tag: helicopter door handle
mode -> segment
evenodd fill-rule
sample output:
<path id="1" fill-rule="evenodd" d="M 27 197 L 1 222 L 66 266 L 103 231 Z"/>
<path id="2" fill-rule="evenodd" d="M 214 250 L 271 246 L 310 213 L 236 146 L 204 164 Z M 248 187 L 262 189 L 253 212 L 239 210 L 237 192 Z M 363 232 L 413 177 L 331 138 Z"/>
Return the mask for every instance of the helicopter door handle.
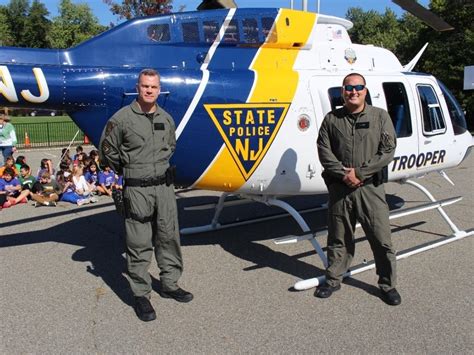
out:
<path id="1" fill-rule="evenodd" d="M 426 145 L 431 143 L 433 141 L 429 140 L 425 140 L 424 143 Z"/>

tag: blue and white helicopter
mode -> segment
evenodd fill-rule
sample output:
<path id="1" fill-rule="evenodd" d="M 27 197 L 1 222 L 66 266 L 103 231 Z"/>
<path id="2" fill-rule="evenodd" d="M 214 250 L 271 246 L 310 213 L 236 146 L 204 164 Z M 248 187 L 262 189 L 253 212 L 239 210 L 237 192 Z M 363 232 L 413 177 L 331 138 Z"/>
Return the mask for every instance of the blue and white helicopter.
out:
<path id="1" fill-rule="evenodd" d="M 438 201 L 422 186 L 411 179 L 432 172 L 440 172 L 459 165 L 473 145 L 462 109 L 448 89 L 434 76 L 411 72 L 425 47 L 407 65 L 402 65 L 392 52 L 382 48 L 352 43 L 347 31 L 353 25 L 347 20 L 325 15 L 281 8 L 244 9 L 229 8 L 132 19 L 71 49 L 53 50 L 0 47 L 0 106 L 46 108 L 66 111 L 96 146 L 109 117 L 136 97 L 137 74 L 144 68 L 156 68 L 161 74 L 161 94 L 158 103 L 173 116 L 176 124 L 177 148 L 172 161 L 177 167 L 177 186 L 222 191 L 212 222 L 208 225 L 186 229 L 183 233 L 209 231 L 232 226 L 219 224 L 219 215 L 229 195 L 282 208 L 294 217 L 305 234 L 278 239 L 276 243 L 288 243 L 309 239 L 326 267 L 326 257 L 317 239 L 323 232 L 313 233 L 299 212 L 281 198 L 282 196 L 326 193 L 316 148 L 318 130 L 326 113 L 342 104 L 341 79 L 350 72 L 359 72 L 367 78 L 368 103 L 388 110 L 399 138 L 394 161 L 389 166 L 389 181 L 410 184 L 424 192 L 431 202 L 419 207 L 395 212 L 391 219 L 436 208 L 453 230 L 453 235 L 428 246 L 397 254 L 400 258 L 472 235 L 474 230 L 462 231 L 452 222 L 442 207 L 460 200 L 460 197 Z M 295 289 L 305 289 L 319 285 L 322 277 L 296 282 Z M 373 263 L 348 271 L 348 276 L 373 267 Z"/>

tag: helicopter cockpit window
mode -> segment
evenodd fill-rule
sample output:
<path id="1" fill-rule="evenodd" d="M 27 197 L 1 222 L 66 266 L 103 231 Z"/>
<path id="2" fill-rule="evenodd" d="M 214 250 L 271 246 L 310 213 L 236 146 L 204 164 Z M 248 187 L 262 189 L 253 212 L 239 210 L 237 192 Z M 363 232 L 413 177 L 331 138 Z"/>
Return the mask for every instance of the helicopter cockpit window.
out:
<path id="1" fill-rule="evenodd" d="M 219 24 L 215 21 L 203 21 L 204 39 L 206 43 L 210 43 L 214 42 L 214 41 L 218 35 L 219 31 Z"/>
<path id="2" fill-rule="evenodd" d="M 169 42 L 170 40 L 170 29 L 168 24 L 154 24 L 156 25 L 152 25 L 148 26 L 147 30 L 147 34 L 149 39 L 154 42 Z"/>
<path id="3" fill-rule="evenodd" d="M 467 125 L 465 116 L 463 111 L 460 105 L 457 101 L 454 96 L 447 88 L 443 83 L 438 80 L 438 83 L 443 93 L 449 112 L 450 118 L 452 122 L 454 133 L 455 135 L 464 134 L 467 130 Z"/>
<path id="4" fill-rule="evenodd" d="M 242 20 L 243 30 L 245 39 L 245 43 L 259 43 L 259 31 L 258 24 L 256 19 L 251 19 L 247 18 Z"/>
<path id="5" fill-rule="evenodd" d="M 432 87 L 428 85 L 419 85 L 417 86 L 422 111 L 423 117 L 423 129 L 425 135 L 431 135 L 443 133 L 446 131 L 446 128 L 441 109 L 439 102 L 435 93 Z"/>
<path id="6" fill-rule="evenodd" d="M 238 24 L 236 20 L 231 20 L 227 28 L 223 38 L 223 42 L 229 44 L 236 43 L 240 42 L 240 37 Z"/>
<path id="7" fill-rule="evenodd" d="M 198 22 L 185 22 L 181 24 L 183 36 L 183 41 L 186 43 L 196 43 L 200 41 L 199 34 L 199 29 Z"/>
<path id="8" fill-rule="evenodd" d="M 392 120 L 397 136 L 398 137 L 407 137 L 412 135 L 412 129 L 410 113 L 407 95 L 404 85 L 401 83 L 391 82 L 393 83 L 383 83 L 383 88 L 386 100 L 387 110 Z"/>
<path id="9" fill-rule="evenodd" d="M 328 89 L 328 93 L 331 105 L 332 110 L 334 110 L 340 108 L 344 105 L 344 101 L 342 95 L 342 87 L 333 87 Z M 366 102 L 371 105 L 372 101 L 371 100 L 369 89 L 368 91 L 367 89 Z"/>

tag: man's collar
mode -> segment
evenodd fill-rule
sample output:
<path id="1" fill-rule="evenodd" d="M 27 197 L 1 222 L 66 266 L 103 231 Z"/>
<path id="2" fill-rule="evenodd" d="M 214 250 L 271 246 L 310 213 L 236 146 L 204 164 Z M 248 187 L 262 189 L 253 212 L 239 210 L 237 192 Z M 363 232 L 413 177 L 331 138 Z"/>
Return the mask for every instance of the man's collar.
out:
<path id="1" fill-rule="evenodd" d="M 138 114 L 142 115 L 146 115 L 148 113 L 144 113 L 141 108 L 137 100 L 135 99 L 130 105 L 133 111 Z M 153 116 L 154 115 L 159 113 L 159 106 L 155 103 L 156 110 L 153 112 Z"/>
<path id="2" fill-rule="evenodd" d="M 363 115 L 367 113 L 367 107 L 370 106 L 366 103 L 365 102 L 363 110 L 359 112 L 355 113 L 350 112 L 345 105 L 343 106 L 345 114 L 348 115 Z"/>

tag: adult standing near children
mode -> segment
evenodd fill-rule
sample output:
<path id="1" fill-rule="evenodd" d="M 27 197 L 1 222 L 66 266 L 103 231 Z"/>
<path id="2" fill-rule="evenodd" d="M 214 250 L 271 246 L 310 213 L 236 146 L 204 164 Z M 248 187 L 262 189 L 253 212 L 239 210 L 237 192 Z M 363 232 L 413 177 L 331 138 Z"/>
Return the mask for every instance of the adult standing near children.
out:
<path id="1" fill-rule="evenodd" d="M 334 291 L 339 290 L 343 275 L 349 269 L 355 250 L 354 232 L 356 221 L 360 222 L 373 251 L 382 299 L 389 305 L 399 305 L 402 299 L 396 289 L 396 260 L 395 251 L 392 245 L 388 206 L 385 199 L 384 181 L 386 177 L 386 167 L 393 159 L 396 146 L 396 135 L 389 115 L 385 110 L 368 105 L 365 100 L 367 93 L 365 77 L 355 72 L 346 76 L 343 81 L 342 94 L 345 103 L 343 107 L 330 112 L 323 121 L 317 142 L 319 157 L 324 169 L 323 176 L 329 192 L 328 221 L 328 267 L 326 271 L 326 283 L 317 288 L 315 296 L 321 298 L 330 297 Z"/>
<path id="2" fill-rule="evenodd" d="M 180 302 L 190 302 L 193 298 L 192 294 L 180 288 L 177 284 L 183 269 L 176 201 L 173 183 L 173 171 L 170 167 L 169 160 L 175 149 L 176 143 L 174 122 L 170 115 L 157 105 L 156 101 L 160 93 L 160 78 L 158 72 L 153 69 L 144 69 L 139 73 L 137 86 L 138 96 L 136 100 L 113 115 L 108 122 L 100 140 L 100 157 L 102 162 L 111 166 L 115 172 L 124 176 L 124 206 L 128 272 L 130 284 L 135 297 L 135 312 L 142 321 L 152 321 L 157 317 L 150 301 L 152 282 L 148 269 L 154 252 L 160 270 L 161 296 L 165 298 L 172 298 Z"/>
<path id="3" fill-rule="evenodd" d="M 3 113 L 0 113 L 0 148 L 1 154 L 0 159 L 0 166 L 3 165 L 7 157 L 12 156 L 16 150 L 15 146 L 17 143 L 17 139 L 15 130 L 13 125 L 9 121 L 8 116 Z"/>

